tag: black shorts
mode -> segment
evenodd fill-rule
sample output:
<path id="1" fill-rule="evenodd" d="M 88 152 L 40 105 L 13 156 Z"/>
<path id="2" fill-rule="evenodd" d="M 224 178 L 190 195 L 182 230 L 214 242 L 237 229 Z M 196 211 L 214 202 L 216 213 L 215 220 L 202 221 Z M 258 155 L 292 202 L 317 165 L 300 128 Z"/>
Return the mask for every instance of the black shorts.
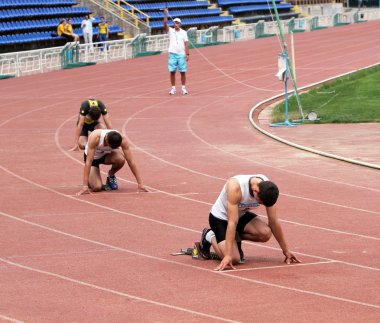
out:
<path id="1" fill-rule="evenodd" d="M 99 159 L 93 159 L 92 166 L 95 167 L 99 168 L 100 163 L 101 164 L 105 164 L 105 160 L 107 155 L 105 155 Z M 87 156 L 84 152 L 84 162 L 86 162 Z"/>
<path id="2" fill-rule="evenodd" d="M 60 35 L 69 41 L 73 41 L 74 40 L 74 36 L 62 33 L 62 35 Z"/>
<path id="3" fill-rule="evenodd" d="M 209 223 L 212 230 L 215 234 L 216 239 L 218 243 L 223 241 L 226 239 L 226 235 L 227 227 L 228 222 L 215 217 L 212 213 L 210 213 L 209 218 Z M 248 211 L 241 217 L 240 217 L 236 228 L 236 232 L 240 234 L 244 233 L 244 229 L 247 224 L 253 219 L 258 216 L 257 215 Z"/>
<path id="4" fill-rule="evenodd" d="M 88 137 L 88 132 L 91 132 L 95 130 L 95 128 L 99 123 L 99 121 L 94 121 L 94 122 L 90 124 L 84 123 L 84 124 L 81 131 L 80 136 L 83 136 Z"/>

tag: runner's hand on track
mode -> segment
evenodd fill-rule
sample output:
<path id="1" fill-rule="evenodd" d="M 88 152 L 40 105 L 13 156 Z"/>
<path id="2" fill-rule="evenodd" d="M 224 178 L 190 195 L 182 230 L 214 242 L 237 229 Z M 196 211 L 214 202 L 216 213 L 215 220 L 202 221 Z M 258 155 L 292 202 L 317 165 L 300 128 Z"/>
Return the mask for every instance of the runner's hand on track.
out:
<path id="1" fill-rule="evenodd" d="M 232 261 L 232 257 L 226 255 L 222 260 L 218 267 L 217 267 L 213 270 L 218 271 L 222 271 L 228 266 L 232 268 L 230 269 L 237 269 L 233 266 Z"/>
<path id="2" fill-rule="evenodd" d="M 148 192 L 150 191 L 141 184 L 139 184 L 138 187 L 138 192 Z"/>
<path id="3" fill-rule="evenodd" d="M 75 194 L 78 196 L 85 194 L 90 194 L 90 191 L 88 186 L 83 186 L 81 190 L 77 193 Z"/>
<path id="4" fill-rule="evenodd" d="M 285 258 L 284 262 L 287 264 L 296 263 L 300 263 L 302 262 L 295 257 L 293 253 L 289 252 L 284 252 Z"/>

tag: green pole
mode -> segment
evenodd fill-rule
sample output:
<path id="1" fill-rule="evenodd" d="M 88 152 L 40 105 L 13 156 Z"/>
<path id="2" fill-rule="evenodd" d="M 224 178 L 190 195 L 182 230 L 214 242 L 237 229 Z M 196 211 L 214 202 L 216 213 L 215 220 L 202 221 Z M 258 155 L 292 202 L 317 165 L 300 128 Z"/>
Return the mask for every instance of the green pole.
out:
<path id="1" fill-rule="evenodd" d="M 302 107 L 299 96 L 297 84 L 296 84 L 294 72 L 291 64 L 290 64 L 288 52 L 287 47 L 287 43 L 286 45 L 285 39 L 282 28 L 282 25 L 279 18 L 277 7 L 275 1 L 276 0 L 272 0 L 272 2 L 274 9 L 275 15 L 279 30 L 282 42 L 284 47 L 284 51 L 286 58 L 287 63 L 289 67 L 289 70 L 292 78 L 292 82 L 295 93 L 296 98 L 299 108 L 300 113 L 303 120 L 305 119 L 303 112 Z"/>

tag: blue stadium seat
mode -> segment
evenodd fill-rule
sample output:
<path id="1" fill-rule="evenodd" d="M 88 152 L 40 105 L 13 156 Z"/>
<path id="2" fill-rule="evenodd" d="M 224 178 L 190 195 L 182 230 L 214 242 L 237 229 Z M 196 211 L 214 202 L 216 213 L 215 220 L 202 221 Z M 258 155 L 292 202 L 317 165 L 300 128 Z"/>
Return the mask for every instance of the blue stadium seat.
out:
<path id="1" fill-rule="evenodd" d="M 221 6 L 228 6 L 245 5 L 264 4 L 268 4 L 268 1 L 271 5 L 271 0 L 218 0 L 218 4 Z M 283 0 L 275 0 L 276 4 L 281 2 Z"/>
<path id="2" fill-rule="evenodd" d="M 188 18 L 182 19 L 182 26 L 206 25 L 222 23 L 231 22 L 235 19 L 231 16 L 216 16 L 212 17 L 192 18 Z M 163 24 L 162 21 L 153 21 L 150 25 L 152 29 L 162 28 Z M 168 21 L 169 26 L 173 26 L 173 21 Z"/>
<path id="3" fill-rule="evenodd" d="M 268 7 L 268 4 L 264 4 L 266 5 L 258 5 L 242 6 L 238 6 L 230 7 L 229 10 L 232 14 L 236 13 L 247 12 L 251 12 L 263 10 L 272 10 L 275 8 L 274 7 L 271 3 Z M 293 7 L 292 4 L 288 3 L 286 4 L 276 4 L 277 9 L 290 9 Z"/>
<path id="4" fill-rule="evenodd" d="M 80 26 L 84 16 L 91 13 L 89 7 L 72 7 L 77 4 L 76 0 L 0 0 L 0 45 L 17 45 L 30 44 L 35 48 L 35 43 L 41 43 L 40 46 L 46 46 L 48 41 L 55 41 L 59 40 L 66 41 L 65 37 L 54 37 L 60 20 L 64 17 L 72 17 L 73 32 L 79 35 L 83 34 L 82 30 Z M 109 28 L 109 34 L 113 35 L 124 31 L 120 27 L 111 25 Z M 94 26 L 100 21 L 99 17 L 94 20 Z M 97 34 L 98 29 L 94 28 L 94 34 Z M 25 50 L 24 45 L 21 49 Z"/>

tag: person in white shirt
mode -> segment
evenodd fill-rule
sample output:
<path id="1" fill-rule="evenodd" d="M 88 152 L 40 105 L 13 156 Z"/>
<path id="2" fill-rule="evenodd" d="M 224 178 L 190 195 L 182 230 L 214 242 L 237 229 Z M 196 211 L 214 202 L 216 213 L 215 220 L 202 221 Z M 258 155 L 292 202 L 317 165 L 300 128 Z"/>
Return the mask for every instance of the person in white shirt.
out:
<path id="1" fill-rule="evenodd" d="M 173 95 L 176 94 L 176 89 L 175 84 L 177 82 L 175 81 L 177 68 L 181 75 L 181 79 L 182 87 L 181 92 L 183 95 L 188 94 L 186 87 L 186 81 L 187 63 L 189 59 L 189 52 L 188 39 L 187 32 L 181 28 L 181 20 L 178 18 L 173 19 L 174 28 L 169 27 L 167 19 L 168 15 L 168 10 L 167 7 L 164 11 L 164 30 L 168 33 L 169 37 L 169 46 L 168 53 L 169 51 L 168 67 L 170 74 L 171 89 L 169 94 Z"/>
<path id="2" fill-rule="evenodd" d="M 93 24 L 94 18 L 90 17 L 88 16 L 90 15 L 86 15 L 84 19 L 81 23 L 81 26 L 83 33 L 84 40 L 87 45 L 88 43 L 90 47 L 90 51 L 93 50 L 92 44 L 93 42 Z"/>
<path id="3" fill-rule="evenodd" d="M 278 187 L 264 175 L 260 174 L 255 175 L 239 175 L 231 177 L 224 186 L 218 198 L 212 207 L 209 217 L 209 222 L 211 229 L 205 228 L 202 233 L 201 240 L 199 244 L 199 252 L 202 257 L 206 259 L 211 259 L 210 248 L 212 246 L 216 253 L 222 261 L 215 269 L 220 271 L 228 267 L 235 269 L 234 264 L 244 262 L 244 255 L 239 244 L 241 245 L 241 240 L 247 240 L 257 242 L 267 242 L 273 234 L 280 246 L 285 257 L 285 263 L 287 264 L 300 262 L 293 253 L 289 250 L 279 221 L 277 216 L 276 205 L 279 194 Z M 261 220 L 257 215 L 250 211 L 253 208 L 258 208 L 261 204 L 265 206 L 268 220 L 268 224 Z"/>

